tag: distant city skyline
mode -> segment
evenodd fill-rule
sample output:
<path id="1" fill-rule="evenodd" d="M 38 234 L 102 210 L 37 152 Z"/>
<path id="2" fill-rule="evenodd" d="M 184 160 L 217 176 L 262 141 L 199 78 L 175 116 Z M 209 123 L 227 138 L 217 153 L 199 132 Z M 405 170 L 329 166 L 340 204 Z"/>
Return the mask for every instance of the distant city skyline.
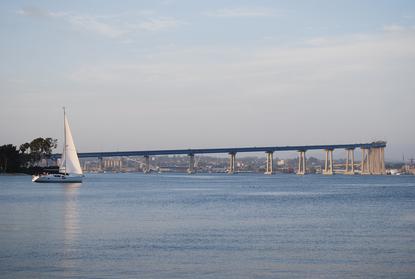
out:
<path id="1" fill-rule="evenodd" d="M 386 160 L 401 160 L 403 155 L 407 158 L 415 157 L 415 131 L 413 127 L 415 90 L 415 1 L 207 1 L 165 0 L 158 1 L 1 1 L 0 6 L 0 60 L 0 144 L 12 143 L 18 145 L 39 136 L 57 138 L 61 144 L 63 138 L 62 107 L 66 107 L 78 152 L 162 149 L 355 143 L 387 140 Z"/>

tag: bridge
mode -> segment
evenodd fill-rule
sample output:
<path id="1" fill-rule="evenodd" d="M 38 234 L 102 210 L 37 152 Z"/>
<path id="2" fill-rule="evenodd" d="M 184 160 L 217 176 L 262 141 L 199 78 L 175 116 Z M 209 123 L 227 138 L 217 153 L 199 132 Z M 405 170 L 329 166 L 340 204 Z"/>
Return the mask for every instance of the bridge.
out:
<path id="1" fill-rule="evenodd" d="M 310 150 L 323 150 L 325 153 L 325 162 L 323 174 L 330 175 L 334 174 L 333 159 L 333 151 L 337 149 L 345 150 L 347 156 L 345 174 L 354 174 L 358 172 L 362 174 L 385 174 L 384 150 L 386 146 L 386 141 L 375 141 L 377 142 L 365 143 L 345 144 L 323 145 L 282 146 L 250 147 L 222 148 L 192 149 L 149 150 L 145 151 L 126 151 L 104 152 L 84 152 L 78 153 L 78 158 L 98 158 L 102 162 L 102 158 L 113 157 L 126 157 L 141 156 L 145 158 L 145 172 L 150 171 L 150 156 L 173 155 L 185 155 L 189 156 L 189 164 L 188 173 L 195 173 L 194 162 L 194 156 L 198 154 L 219 154 L 224 153 L 229 154 L 229 162 L 228 173 L 232 174 L 236 172 L 236 153 L 261 152 L 265 152 L 266 156 L 266 169 L 265 174 L 274 174 L 273 161 L 273 156 L 274 152 L 289 151 L 298 151 L 298 163 L 297 174 L 302 175 L 306 174 L 306 152 Z M 354 149 L 361 149 L 362 157 L 359 170 L 355 169 Z M 54 154 L 50 157 L 55 160 L 61 157 L 61 154 Z"/>

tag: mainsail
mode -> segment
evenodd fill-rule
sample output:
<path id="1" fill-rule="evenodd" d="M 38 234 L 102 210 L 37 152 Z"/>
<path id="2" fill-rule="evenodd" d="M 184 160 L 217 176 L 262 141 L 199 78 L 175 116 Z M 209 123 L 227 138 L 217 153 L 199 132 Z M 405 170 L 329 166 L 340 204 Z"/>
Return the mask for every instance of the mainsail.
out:
<path id="1" fill-rule="evenodd" d="M 65 141 L 61 160 L 60 171 L 61 173 L 76 174 L 83 174 L 82 169 L 80 165 L 76 150 L 73 139 L 72 135 L 67 118 L 65 112 L 64 115 L 64 133 L 65 137 L 64 141 Z"/>

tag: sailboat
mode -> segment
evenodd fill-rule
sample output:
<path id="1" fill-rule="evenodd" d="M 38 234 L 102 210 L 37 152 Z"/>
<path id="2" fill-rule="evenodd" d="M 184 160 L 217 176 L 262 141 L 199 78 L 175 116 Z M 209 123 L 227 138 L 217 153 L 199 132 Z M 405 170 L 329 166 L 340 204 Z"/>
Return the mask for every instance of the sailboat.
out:
<path id="1" fill-rule="evenodd" d="M 53 174 L 37 175 L 33 176 L 32 181 L 40 183 L 81 183 L 83 178 L 83 174 L 77 154 L 71 131 L 69 125 L 66 115 L 65 108 L 64 109 L 64 145 L 59 172 L 58 174 Z"/>

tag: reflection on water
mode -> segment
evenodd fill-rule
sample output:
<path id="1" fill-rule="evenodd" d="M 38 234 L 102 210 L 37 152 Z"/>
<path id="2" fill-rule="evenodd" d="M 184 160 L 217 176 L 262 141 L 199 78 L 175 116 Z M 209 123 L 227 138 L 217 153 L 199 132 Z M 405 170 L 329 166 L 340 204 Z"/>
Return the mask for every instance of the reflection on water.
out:
<path id="1" fill-rule="evenodd" d="M 65 184 L 64 189 L 64 228 L 63 257 L 62 265 L 66 275 L 71 275 L 67 273 L 75 264 L 73 255 L 76 250 L 76 242 L 80 231 L 79 222 L 78 202 L 79 190 L 81 186 L 81 183 L 72 183 L 68 184 Z"/>

